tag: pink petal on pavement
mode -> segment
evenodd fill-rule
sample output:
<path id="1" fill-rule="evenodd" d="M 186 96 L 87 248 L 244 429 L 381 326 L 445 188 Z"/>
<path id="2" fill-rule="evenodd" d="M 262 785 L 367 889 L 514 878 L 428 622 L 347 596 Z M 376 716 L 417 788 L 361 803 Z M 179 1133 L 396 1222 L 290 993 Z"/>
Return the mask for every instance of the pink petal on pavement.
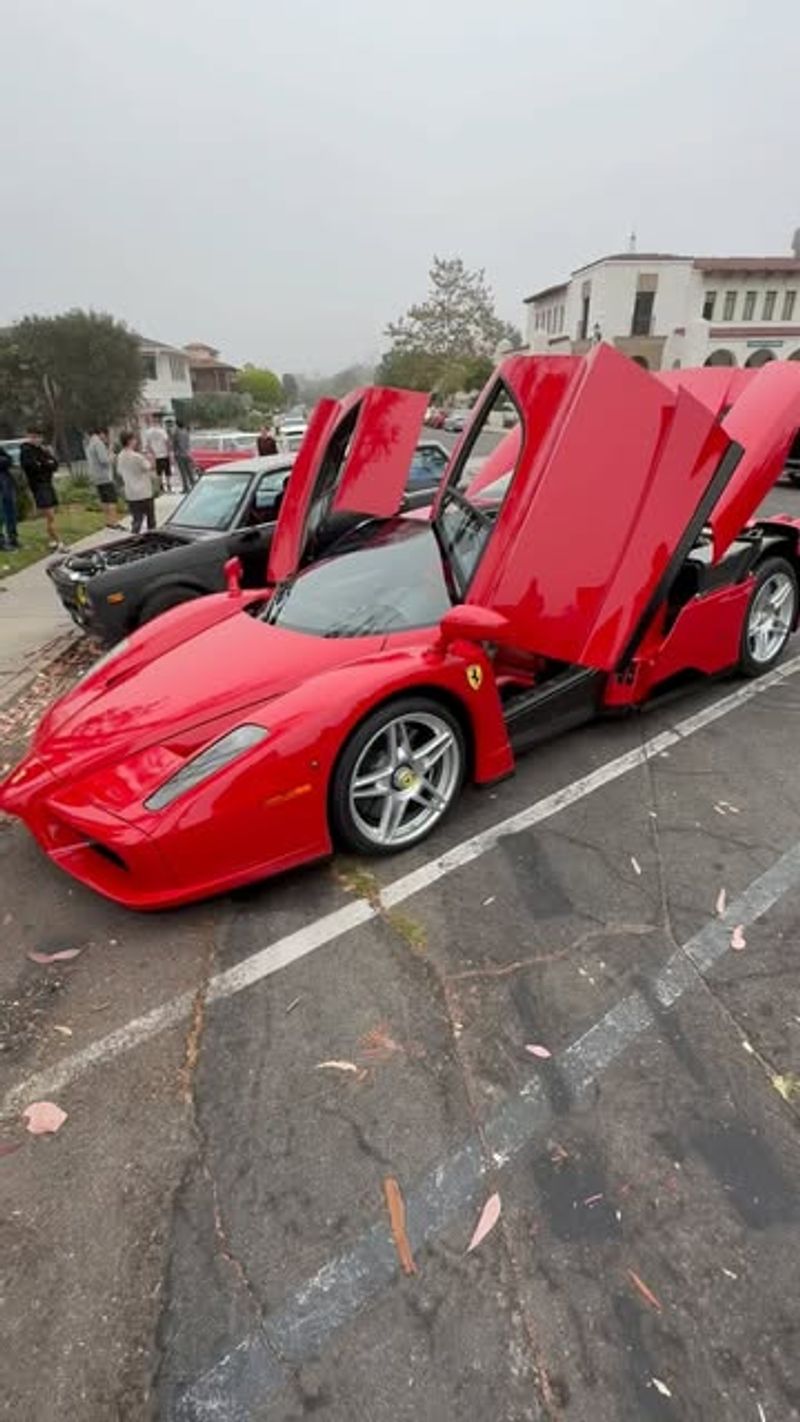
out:
<path id="1" fill-rule="evenodd" d="M 733 930 L 730 942 L 730 947 L 736 951 L 740 951 L 746 948 L 746 942 L 743 925 L 737 925 Z"/>
<path id="2" fill-rule="evenodd" d="M 528 1053 L 540 1059 L 550 1059 L 552 1055 L 551 1051 L 543 1045 L 535 1044 L 526 1044 L 525 1049 Z"/>
<path id="3" fill-rule="evenodd" d="M 67 1113 L 54 1103 L 45 1101 L 33 1103 L 24 1109 L 22 1114 L 29 1132 L 36 1135 L 57 1132 L 67 1119 Z"/>
<path id="4" fill-rule="evenodd" d="M 500 1195 L 495 1192 L 487 1200 L 482 1210 L 478 1223 L 466 1251 L 470 1252 L 477 1248 L 495 1226 L 500 1217 L 501 1211 L 501 1204 Z"/>
<path id="5" fill-rule="evenodd" d="M 79 948 L 69 948 L 54 952 L 49 954 L 36 951 L 32 951 L 28 952 L 27 956 L 30 961 L 42 965 L 49 965 L 53 963 L 65 961 L 70 961 L 78 957 L 83 950 Z"/>
<path id="6" fill-rule="evenodd" d="M 727 899 L 725 887 L 721 888 L 717 897 L 715 908 L 718 916 L 723 917 L 726 911 Z"/>

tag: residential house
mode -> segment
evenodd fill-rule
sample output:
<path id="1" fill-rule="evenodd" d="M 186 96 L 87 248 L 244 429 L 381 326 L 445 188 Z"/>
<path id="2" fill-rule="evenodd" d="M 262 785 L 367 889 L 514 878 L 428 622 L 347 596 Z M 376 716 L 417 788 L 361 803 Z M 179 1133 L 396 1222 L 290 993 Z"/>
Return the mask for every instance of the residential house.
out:
<path id="1" fill-rule="evenodd" d="M 233 389 L 238 367 L 220 359 L 218 350 L 204 343 L 194 342 L 186 345 L 184 349 L 188 356 L 193 393 L 200 394 L 230 393 Z"/>
<path id="2" fill-rule="evenodd" d="M 189 358 L 186 352 L 170 345 L 140 336 L 139 340 L 145 379 L 140 405 L 143 420 L 153 415 L 173 416 L 175 400 L 191 399 L 193 393 Z"/>

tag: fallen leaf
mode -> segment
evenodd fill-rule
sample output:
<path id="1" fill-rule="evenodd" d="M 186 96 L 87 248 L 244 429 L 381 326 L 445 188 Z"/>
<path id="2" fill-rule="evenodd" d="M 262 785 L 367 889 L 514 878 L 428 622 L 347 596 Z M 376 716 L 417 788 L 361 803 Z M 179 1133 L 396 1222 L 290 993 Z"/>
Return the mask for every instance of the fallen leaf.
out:
<path id="1" fill-rule="evenodd" d="M 496 896 L 492 895 L 483 900 L 483 906 L 488 906 L 492 904 L 495 900 Z"/>
<path id="2" fill-rule="evenodd" d="M 772 1076 L 771 1083 L 775 1089 L 787 1103 L 790 1103 L 795 1095 L 800 1095 L 800 1079 L 791 1073 L 782 1075 L 778 1074 Z"/>
<path id="3" fill-rule="evenodd" d="M 757 1404 L 759 1417 L 759 1422 L 767 1422 L 766 1414 L 762 1405 L 759 1401 Z"/>
<path id="4" fill-rule="evenodd" d="M 604 1196 L 603 1193 L 597 1193 L 584 1199 L 583 1204 L 588 1207 L 591 1207 L 603 1200 Z"/>
<path id="5" fill-rule="evenodd" d="M 21 1149 L 22 1142 L 0 1142 L 0 1158 L 9 1156 Z"/>
<path id="6" fill-rule="evenodd" d="M 716 912 L 719 917 L 723 917 L 726 911 L 727 901 L 726 889 L 722 886 L 717 897 L 715 908 Z"/>
<path id="7" fill-rule="evenodd" d="M 355 1063 L 345 1060 L 338 1060 L 332 1059 L 316 1064 L 316 1069 L 328 1069 L 358 1074 L 360 1069 Z"/>
<path id="8" fill-rule="evenodd" d="M 635 873 L 637 876 L 641 876 L 642 872 L 642 868 L 637 859 L 633 856 L 631 856 L 631 863 Z"/>
<path id="9" fill-rule="evenodd" d="M 66 1037 L 71 1037 L 73 1034 L 73 1029 L 66 1025 L 54 1024 L 53 1030 Z"/>
<path id="10" fill-rule="evenodd" d="M 70 961 L 78 957 L 83 950 L 80 948 L 69 948 L 54 952 L 49 954 L 36 951 L 32 951 L 28 952 L 27 956 L 30 961 L 42 965 L 49 965 L 53 963 L 65 961 Z"/>
<path id="11" fill-rule="evenodd" d="M 501 1210 L 501 1202 L 500 1195 L 496 1192 L 489 1197 L 484 1205 L 477 1225 L 467 1248 L 466 1252 L 470 1252 L 477 1248 L 495 1226 L 500 1218 Z"/>
<path id="12" fill-rule="evenodd" d="M 285 1015 L 288 1015 L 298 1006 L 302 999 L 301 996 L 297 996 L 289 1003 L 285 1010 Z"/>
<path id="13" fill-rule="evenodd" d="M 673 1396 L 668 1386 L 663 1381 L 653 1376 L 651 1379 L 652 1384 L 657 1391 L 663 1396 L 670 1398 Z"/>
<path id="14" fill-rule="evenodd" d="M 733 930 L 731 937 L 730 946 L 734 951 L 743 951 L 746 947 L 746 940 L 743 925 L 737 925 Z"/>
<path id="15" fill-rule="evenodd" d="M 733 1280 L 738 1280 L 738 1275 L 734 1272 L 722 1265 L 722 1271 L 725 1276 Z"/>
<path id="16" fill-rule="evenodd" d="M 743 1049 L 749 1054 L 754 1055 L 754 1049 L 751 1043 L 747 1040 L 743 1038 L 742 1043 Z"/>
<path id="17" fill-rule="evenodd" d="M 57 1132 L 67 1119 L 67 1113 L 54 1103 L 45 1101 L 33 1103 L 24 1109 L 22 1115 L 29 1132 L 36 1135 Z"/>
<path id="18" fill-rule="evenodd" d="M 726 813 L 725 809 L 719 804 L 715 804 L 713 807 L 716 813 L 724 817 Z"/>
<path id="19" fill-rule="evenodd" d="M 525 1049 L 528 1053 L 542 1060 L 549 1059 L 552 1057 L 551 1051 L 543 1045 L 535 1044 L 526 1044 Z"/>
<path id="20" fill-rule="evenodd" d="M 628 1268 L 627 1273 L 629 1278 L 636 1289 L 645 1301 L 658 1312 L 662 1312 L 662 1304 L 652 1291 L 636 1273 L 632 1270 Z"/>
<path id="21" fill-rule="evenodd" d="M 384 1192 L 390 1219 L 392 1234 L 401 1267 L 406 1276 L 417 1272 L 406 1230 L 404 1201 L 397 1179 L 388 1175 L 384 1180 Z"/>
<path id="22" fill-rule="evenodd" d="M 402 1046 L 393 1039 L 389 1032 L 386 1024 L 380 1024 L 360 1038 L 359 1045 L 362 1055 L 369 1060 L 384 1061 L 403 1050 Z"/>

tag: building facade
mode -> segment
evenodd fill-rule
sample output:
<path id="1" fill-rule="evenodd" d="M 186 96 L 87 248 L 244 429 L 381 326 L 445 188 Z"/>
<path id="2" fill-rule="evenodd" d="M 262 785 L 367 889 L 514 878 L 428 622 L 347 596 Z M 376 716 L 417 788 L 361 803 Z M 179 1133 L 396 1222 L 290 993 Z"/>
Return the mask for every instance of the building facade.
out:
<path id="1" fill-rule="evenodd" d="M 703 365 L 756 366 L 776 358 L 800 359 L 800 257 L 733 257 L 711 258 L 630 252 L 606 256 L 576 270 L 566 282 L 546 287 L 526 299 L 527 348 L 532 352 L 583 353 L 600 339 L 614 345 L 649 369 L 664 369 Z"/>
<path id="2" fill-rule="evenodd" d="M 184 349 L 188 357 L 192 386 L 194 394 L 206 394 L 229 393 L 234 389 L 237 367 L 219 359 L 219 350 L 198 341 L 186 345 Z"/>
<path id="3" fill-rule="evenodd" d="M 144 420 L 153 415 L 173 416 L 175 400 L 191 399 L 193 393 L 189 358 L 186 352 L 161 342 L 139 337 L 140 347 L 145 379 L 140 404 L 141 413 Z"/>

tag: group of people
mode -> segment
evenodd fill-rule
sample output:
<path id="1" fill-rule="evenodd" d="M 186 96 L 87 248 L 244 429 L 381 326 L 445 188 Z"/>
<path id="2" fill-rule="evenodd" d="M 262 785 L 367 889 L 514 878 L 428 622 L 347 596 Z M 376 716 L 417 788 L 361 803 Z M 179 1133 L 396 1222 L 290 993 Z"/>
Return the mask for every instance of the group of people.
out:
<path id="1" fill-rule="evenodd" d="M 171 491 L 172 459 L 179 474 L 183 493 L 189 492 L 196 479 L 196 472 L 191 458 L 189 429 L 179 419 L 169 434 L 159 416 L 154 416 L 141 441 L 134 432 L 126 432 L 121 435 L 115 461 L 106 429 L 93 430 L 86 446 L 88 474 L 100 501 L 108 529 L 120 529 L 116 508 L 117 491 L 114 480 L 114 465 L 131 515 L 131 531 L 138 534 L 144 523 L 149 530 L 155 528 L 155 498 L 157 493 Z"/>
<path id="2" fill-rule="evenodd" d="M 58 460 L 44 441 L 42 432 L 37 429 L 30 429 L 20 447 L 19 459 L 36 508 L 44 516 L 51 551 L 63 548 L 59 539 L 55 519 L 55 510 L 58 503 L 53 477 L 58 467 Z M 17 495 L 11 456 L 5 448 L 0 447 L 0 549 L 19 549 L 17 513 Z"/>

